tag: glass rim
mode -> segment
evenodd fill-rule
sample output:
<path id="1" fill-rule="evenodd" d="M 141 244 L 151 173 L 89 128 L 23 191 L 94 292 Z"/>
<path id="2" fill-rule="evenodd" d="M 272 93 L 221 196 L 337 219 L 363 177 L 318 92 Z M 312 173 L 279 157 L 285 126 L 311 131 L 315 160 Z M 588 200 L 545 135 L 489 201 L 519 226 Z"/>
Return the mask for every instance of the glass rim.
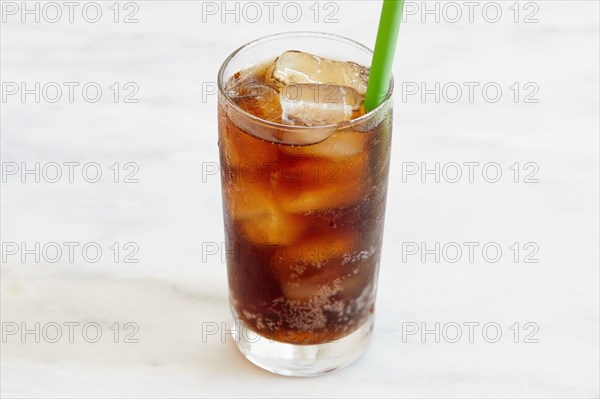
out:
<path id="1" fill-rule="evenodd" d="M 374 116 L 381 110 L 386 107 L 392 97 L 394 86 L 394 81 L 393 74 L 390 79 L 389 88 L 385 97 L 379 105 L 374 109 L 357 118 L 342 123 L 319 126 L 301 126 L 287 125 L 266 120 L 251 114 L 236 104 L 224 88 L 224 78 L 225 70 L 232 60 L 239 54 L 248 48 L 260 43 L 267 42 L 287 37 L 309 37 L 334 39 L 354 46 L 372 55 L 374 50 L 352 39 L 340 35 L 314 31 L 292 31 L 273 34 L 255 39 L 243 45 L 232 52 L 225 60 L 219 69 L 217 83 L 219 92 L 229 105 L 244 117 L 250 119 L 255 123 L 259 123 L 276 129 L 292 131 L 311 130 L 327 131 L 332 130 L 345 129 L 367 121 Z"/>

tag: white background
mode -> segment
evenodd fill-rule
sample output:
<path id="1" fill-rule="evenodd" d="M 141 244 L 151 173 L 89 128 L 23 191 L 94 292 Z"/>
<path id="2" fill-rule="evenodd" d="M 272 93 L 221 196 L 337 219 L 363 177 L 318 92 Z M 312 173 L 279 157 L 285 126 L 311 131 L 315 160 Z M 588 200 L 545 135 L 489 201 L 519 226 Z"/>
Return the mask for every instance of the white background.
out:
<path id="1" fill-rule="evenodd" d="M 262 17 L 254 24 L 255 10 L 238 3 L 239 14 L 223 14 L 222 4 L 187 1 L 137 1 L 134 6 L 119 5 L 119 22 L 115 24 L 112 2 L 99 2 L 103 15 L 97 24 L 85 21 L 80 2 L 70 24 L 66 5 L 60 22 L 50 23 L 56 12 L 48 8 L 38 24 L 32 15 L 6 13 L 4 1 L 1 28 L 1 79 L 5 96 L 7 83 L 80 82 L 72 104 L 66 89 L 57 103 L 18 94 L 1 99 L 2 210 L 2 396 L 7 397 L 348 397 L 598 397 L 599 356 L 598 351 L 598 262 L 599 4 L 595 1 L 497 2 L 503 14 L 494 24 L 496 6 L 479 3 L 470 22 L 466 4 L 458 2 L 463 18 L 452 24 L 456 11 L 438 3 L 440 19 L 422 13 L 423 3 L 414 3 L 401 29 L 394 69 L 396 79 L 394 137 L 386 226 L 374 341 L 362 359 L 342 371 L 308 381 L 274 376 L 253 366 L 238 353 L 229 335 L 203 336 L 203 328 L 229 320 L 225 265 L 211 243 L 223 242 L 219 175 L 207 173 L 218 162 L 216 96 L 210 94 L 220 65 L 230 52 L 251 39 L 283 31 L 314 30 L 341 34 L 373 47 L 381 3 L 372 1 L 298 2 L 283 14 L 285 3 L 277 3 L 270 21 L 268 5 L 258 2 Z M 439 259 L 406 253 L 412 243 L 479 243 L 471 263 L 465 247 L 460 261 L 452 263 L 453 252 Z M 65 249 L 57 262 L 7 252 L 7 245 L 23 242 L 29 248 L 54 242 L 78 242 L 72 263 Z M 23 164 L 32 169 L 36 164 L 80 162 L 71 184 L 64 165 L 59 183 L 20 174 Z M 462 99 L 452 104 L 453 90 L 436 102 L 434 95 L 402 97 L 407 88 L 424 82 L 428 88 L 454 81 L 463 87 Z M 432 168 L 462 164 L 463 178 L 452 184 L 455 168 L 435 182 L 434 176 L 402 173 L 414 166 Z M 138 86 L 137 103 L 123 103 L 125 90 L 115 104 L 109 85 L 131 82 Z M 81 85 L 96 81 L 104 91 L 99 103 L 89 103 L 81 95 Z M 104 333 L 98 343 L 86 343 L 80 328 L 87 323 L 98 323 Z M 104 172 L 98 183 L 83 180 L 81 166 L 95 161 Z M 91 241 L 103 249 L 101 260 L 92 264 L 82 256 L 81 247 Z M 491 241 L 503 249 L 495 264 L 482 256 L 481 247 Z M 491 81 L 503 88 L 496 103 L 483 96 L 481 87 Z M 137 183 L 123 183 L 125 162 L 138 164 Z M 411 327 L 434 329 L 438 322 L 443 335 L 402 335 Z M 137 244 L 136 263 L 123 263 L 127 242 Z M 137 324 L 136 343 L 124 343 L 126 322 Z M 494 184 L 495 169 L 482 176 L 482 165 L 496 162 L 503 176 Z M 495 330 L 482 334 L 485 323 L 500 326 L 502 334 L 494 344 Z M 61 324 L 63 336 L 56 344 L 48 342 L 55 334 L 51 323 Z M 471 184 L 464 162 L 479 162 Z M 463 82 L 478 82 L 472 103 Z M 65 323 L 79 323 L 71 344 Z M 462 337 L 454 344 L 452 323 L 462 326 Z M 470 343 L 466 322 L 480 323 Z M 21 328 L 33 329 L 40 322 L 40 342 Z M 117 161 L 122 169 L 118 184 L 110 167 Z M 122 19 L 133 10 L 138 23 L 123 23 Z M 537 86 L 536 104 L 523 100 Z M 117 241 L 121 249 L 118 261 L 109 247 Z M 526 173 L 535 170 L 536 182 L 524 183 Z M 520 99 L 515 103 L 513 83 L 520 83 Z M 517 241 L 520 249 L 517 263 L 510 247 Z M 518 184 L 510 166 L 519 162 Z M 118 344 L 114 342 L 114 323 L 119 322 Z M 523 260 L 534 248 L 537 252 L 528 264 Z M 14 176 L 7 172 L 14 164 L 21 168 Z"/>

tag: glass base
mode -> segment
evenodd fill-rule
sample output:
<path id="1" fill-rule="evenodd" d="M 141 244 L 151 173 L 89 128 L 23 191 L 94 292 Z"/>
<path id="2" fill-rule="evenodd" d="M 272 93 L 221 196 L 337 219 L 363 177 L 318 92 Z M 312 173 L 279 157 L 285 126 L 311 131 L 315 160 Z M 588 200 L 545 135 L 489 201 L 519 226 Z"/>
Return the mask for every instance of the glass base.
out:
<path id="1" fill-rule="evenodd" d="M 277 342 L 261 336 L 249 329 L 246 324 L 237 317 L 236 313 L 232 310 L 234 318 L 234 334 L 236 345 L 241 352 L 249 361 L 266 370 L 280 375 L 302 377 L 317 376 L 343 368 L 358 359 L 366 350 L 371 338 L 374 321 L 373 315 L 357 330 L 351 334 L 335 341 L 328 343 L 313 345 L 299 345 Z"/>

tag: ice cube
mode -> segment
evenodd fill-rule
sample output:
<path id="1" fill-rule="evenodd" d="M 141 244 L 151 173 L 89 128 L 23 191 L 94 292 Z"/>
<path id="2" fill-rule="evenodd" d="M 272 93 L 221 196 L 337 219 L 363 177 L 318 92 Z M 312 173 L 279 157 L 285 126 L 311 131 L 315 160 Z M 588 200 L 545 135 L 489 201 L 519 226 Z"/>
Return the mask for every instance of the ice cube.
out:
<path id="1" fill-rule="evenodd" d="M 298 239 L 304 231 L 302 223 L 281 211 L 277 207 L 270 204 L 256 206 L 256 213 L 250 218 L 237 219 L 239 224 L 246 238 L 254 244 L 265 245 L 283 245 L 291 243 Z"/>
<path id="2" fill-rule="evenodd" d="M 361 97 L 355 89 L 345 86 L 338 86 L 327 84 L 290 84 L 282 89 L 280 93 L 280 104 L 282 112 L 282 119 L 283 123 L 291 125 L 310 126 L 322 126 L 339 123 L 343 121 L 351 120 L 353 112 L 356 108 L 360 107 Z"/>
<path id="3" fill-rule="evenodd" d="M 299 242 L 286 246 L 276 247 L 271 260 L 271 267 L 273 272 L 280 284 L 285 297 L 291 300 L 306 300 L 320 293 L 324 289 L 331 286 L 334 281 L 339 281 L 347 274 L 346 267 L 342 266 L 341 261 L 345 255 L 351 252 L 356 242 L 356 237 L 349 233 L 341 233 L 329 236 L 310 237 Z"/>
<path id="4" fill-rule="evenodd" d="M 224 192 L 230 215 L 248 240 L 255 244 L 276 244 L 285 245 L 293 242 L 300 237 L 305 228 L 301 220 L 296 216 L 285 213 L 278 207 L 271 195 L 268 181 L 241 177 L 231 184 L 227 185 Z"/>
<path id="5" fill-rule="evenodd" d="M 345 182 L 340 184 L 331 184 L 322 186 L 312 190 L 306 190 L 298 195 L 281 195 L 281 206 L 286 212 L 300 214 L 307 214 L 315 211 L 331 209 L 356 203 L 361 200 L 364 195 L 364 190 L 355 188 L 357 183 Z"/>
<path id="6" fill-rule="evenodd" d="M 279 155 L 275 144 L 270 144 L 244 131 L 228 120 L 221 123 L 222 128 L 220 133 L 219 142 L 223 159 L 226 160 L 228 168 L 243 169 L 248 169 L 246 175 L 246 171 L 239 171 L 245 176 L 251 176 L 256 175 L 256 171 L 260 168 L 266 167 L 278 161 Z M 219 117 L 226 117 L 223 114 Z"/>
<path id="7" fill-rule="evenodd" d="M 274 192 L 278 206 L 285 212 L 293 214 L 306 214 L 322 210 L 333 209 L 358 203 L 364 199 L 370 184 L 367 173 L 368 169 L 368 156 L 364 153 L 337 159 L 322 158 L 321 162 L 317 163 L 315 159 L 308 159 L 296 161 L 294 167 L 275 177 L 274 183 L 276 188 Z M 298 180 L 293 179 L 294 175 L 299 176 Z"/>
<path id="8" fill-rule="evenodd" d="M 321 83 L 330 84 L 338 86 L 348 86 L 353 88 L 358 91 L 361 95 L 365 95 L 369 73 L 369 69 L 352 62 L 344 62 L 331 60 L 307 53 L 299 51 L 285 51 L 277 60 L 271 77 L 276 81 L 285 86 L 294 83 Z"/>
<path id="9" fill-rule="evenodd" d="M 238 86 L 232 90 L 236 92 L 232 97 L 233 101 L 241 108 L 247 112 L 264 120 L 276 122 L 281 122 L 282 110 L 278 92 L 270 86 L 259 83 L 247 83 L 242 86 Z"/>
<path id="10" fill-rule="evenodd" d="M 281 246 L 275 249 L 272 260 L 272 266 L 276 268 L 277 273 L 280 277 L 292 279 L 306 277 L 316 273 L 320 274 L 325 273 L 333 267 L 339 266 L 344 258 L 351 252 L 358 238 L 351 232 L 343 231 L 332 231 L 327 234 L 311 235 L 299 241 L 287 246 Z"/>
<path id="11" fill-rule="evenodd" d="M 302 156 L 315 156 L 333 158 L 336 162 L 341 158 L 355 155 L 365 151 L 365 147 L 369 138 L 369 134 L 352 131 L 337 131 L 325 140 L 315 144 L 309 145 L 284 148 L 283 151 L 291 155 Z"/>
<path id="12" fill-rule="evenodd" d="M 340 291 L 339 284 L 340 279 L 329 282 L 326 277 L 318 275 L 301 282 L 286 282 L 281 285 L 281 289 L 283 294 L 286 299 L 294 301 L 308 301 L 316 297 L 327 297 L 335 295 Z"/>

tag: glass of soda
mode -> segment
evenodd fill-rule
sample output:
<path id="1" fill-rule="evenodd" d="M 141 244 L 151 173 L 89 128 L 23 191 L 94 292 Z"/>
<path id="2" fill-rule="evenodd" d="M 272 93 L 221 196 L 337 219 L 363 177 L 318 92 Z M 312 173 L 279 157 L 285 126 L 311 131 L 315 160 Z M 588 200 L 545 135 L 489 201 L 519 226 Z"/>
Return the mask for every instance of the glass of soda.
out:
<path id="1" fill-rule="evenodd" d="M 292 376 L 313 376 L 336 370 L 351 363 L 365 351 L 373 329 L 376 289 L 383 233 L 392 128 L 392 80 L 386 98 L 378 108 L 366 113 L 363 105 L 372 51 L 359 43 L 336 35 L 308 32 L 295 32 L 274 35 L 253 41 L 238 49 L 225 60 L 218 74 L 219 94 L 219 145 L 230 304 L 234 319 L 235 342 L 244 356 L 257 365 L 274 373 Z"/>

